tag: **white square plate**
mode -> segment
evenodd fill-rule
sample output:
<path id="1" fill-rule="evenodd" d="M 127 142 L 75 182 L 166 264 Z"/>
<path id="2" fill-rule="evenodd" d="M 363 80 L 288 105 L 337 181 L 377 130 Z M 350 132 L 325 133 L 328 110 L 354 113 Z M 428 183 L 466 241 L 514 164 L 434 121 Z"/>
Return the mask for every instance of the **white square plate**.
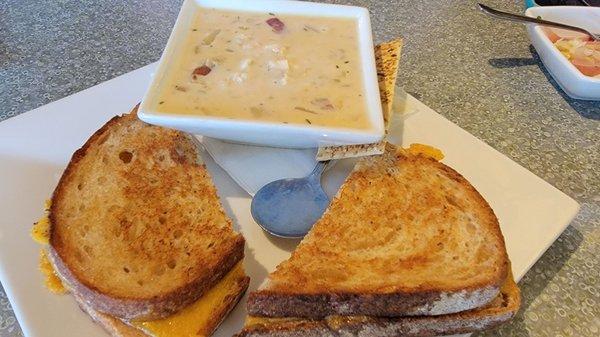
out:
<path id="1" fill-rule="evenodd" d="M 0 254 L 0 278 L 25 335 L 31 337 L 52 337 L 75 336 L 106 337 L 106 333 L 89 319 L 77 306 L 71 296 L 58 296 L 50 293 L 43 287 L 43 277 L 37 268 L 39 246 L 30 239 L 29 232 L 31 225 L 43 213 L 43 202 L 50 196 L 72 153 L 84 143 L 90 135 L 114 115 L 129 111 L 143 95 L 156 64 L 153 64 L 0 123 Z M 520 278 L 568 225 L 578 210 L 578 204 L 572 199 L 416 100 L 409 95 L 404 103 L 419 111 L 405 120 L 401 141 L 404 145 L 414 142 L 427 143 L 441 148 L 447 156 L 444 161 L 466 177 L 489 202 L 498 217 L 505 237 L 515 276 Z M 213 176 L 226 210 L 247 240 L 245 266 L 251 278 L 250 290 L 254 290 L 277 264 L 288 257 L 297 242 L 277 239 L 266 236 L 253 221 L 250 214 L 250 198 L 206 155 L 206 163 Z M 245 297 L 214 335 L 219 337 L 230 336 L 241 328 L 245 317 Z"/>
<path id="2" fill-rule="evenodd" d="M 200 135 L 243 143 L 294 148 L 312 148 L 321 145 L 374 143 L 382 139 L 384 132 L 382 113 L 376 71 L 369 11 L 363 7 L 294 1 L 250 0 L 186 0 L 182 7 L 168 42 L 158 64 L 157 71 L 142 101 L 138 115 L 141 119 L 149 123 L 173 128 Z M 320 17 L 343 18 L 355 20 L 357 24 L 356 34 L 364 88 L 364 96 L 371 127 L 363 129 L 341 128 L 301 124 L 283 124 L 278 122 L 238 119 L 231 119 L 214 116 L 179 114 L 176 110 L 166 113 L 157 111 L 159 93 L 168 73 L 174 70 L 174 61 L 178 59 L 177 55 L 182 52 L 195 15 L 202 9 L 215 8 L 226 10 L 248 11 L 265 13 L 272 12 L 278 15 L 302 15 L 312 17 Z"/>

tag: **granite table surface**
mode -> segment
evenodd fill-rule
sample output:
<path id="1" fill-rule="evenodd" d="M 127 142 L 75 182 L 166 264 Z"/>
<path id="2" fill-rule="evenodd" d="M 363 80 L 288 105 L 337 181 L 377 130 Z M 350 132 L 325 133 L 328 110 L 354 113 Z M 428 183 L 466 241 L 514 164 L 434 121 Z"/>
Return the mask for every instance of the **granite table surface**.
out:
<path id="1" fill-rule="evenodd" d="M 544 68 L 529 41 L 524 26 L 490 19 L 476 10 L 474 1 L 437 0 L 405 1 L 364 1 L 344 0 L 335 2 L 365 6 L 370 9 L 376 42 L 401 36 L 405 39 L 399 82 L 410 93 L 438 112 L 577 200 L 582 206 L 578 216 L 520 282 L 523 298 L 522 309 L 512 323 L 478 336 L 600 336 L 600 102 L 571 100 L 557 85 Z M 145 65 L 159 59 L 182 1 L 146 0 L 57 1 L 1 0 L 0 5 L 0 121 L 74 93 Z M 5 294 L 0 286 L 0 337 L 23 336 Z M 517 12 L 524 12 L 523 1 L 486 0 L 486 4 Z"/>

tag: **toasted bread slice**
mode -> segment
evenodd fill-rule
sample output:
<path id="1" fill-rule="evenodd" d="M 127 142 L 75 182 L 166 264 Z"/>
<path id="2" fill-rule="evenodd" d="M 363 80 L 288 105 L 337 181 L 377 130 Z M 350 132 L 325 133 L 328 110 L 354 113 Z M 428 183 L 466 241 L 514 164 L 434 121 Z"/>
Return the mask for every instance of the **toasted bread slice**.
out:
<path id="1" fill-rule="evenodd" d="M 402 316 L 411 315 L 440 315 L 468 310 L 482 306 L 496 297 L 507 275 L 507 256 L 504 242 L 497 219 L 488 204 L 469 182 L 454 170 L 430 157 L 412 154 L 388 144 L 384 155 L 362 158 L 351 173 L 323 216 L 314 226 L 287 261 L 282 262 L 269 276 L 265 286 L 249 295 L 248 310 L 252 316 L 321 318 L 332 315 Z"/>
<path id="2" fill-rule="evenodd" d="M 379 337 L 420 337 L 445 335 L 474 332 L 493 328 L 511 319 L 517 312 L 520 306 L 520 292 L 513 279 L 511 274 L 505 282 L 500 293 L 492 302 L 481 308 L 458 313 L 434 316 L 410 316 L 390 318 L 367 316 L 331 316 L 321 320 L 310 320 L 294 318 L 259 318 L 251 317 L 247 320 L 245 328 L 235 337 L 306 337 L 315 336 L 332 337 L 344 336 Z"/>
<path id="3" fill-rule="evenodd" d="M 395 39 L 381 44 L 380 44 L 375 47 L 375 55 L 380 96 L 385 129 L 386 134 L 389 128 L 392 115 L 392 105 L 394 100 L 395 88 L 399 66 L 403 41 L 402 39 Z"/>
<path id="4" fill-rule="evenodd" d="M 206 291 L 212 287 L 243 257 L 244 238 L 232 230 L 232 224 L 224 212 L 211 179 L 202 161 L 192 137 L 180 132 L 147 124 L 137 119 L 135 112 L 131 114 L 113 118 L 90 138 L 83 147 L 75 152 L 54 192 L 49 215 L 50 227 L 49 254 L 58 274 L 75 296 L 80 298 L 96 311 L 124 319 L 155 319 L 168 316 L 200 298 Z"/>

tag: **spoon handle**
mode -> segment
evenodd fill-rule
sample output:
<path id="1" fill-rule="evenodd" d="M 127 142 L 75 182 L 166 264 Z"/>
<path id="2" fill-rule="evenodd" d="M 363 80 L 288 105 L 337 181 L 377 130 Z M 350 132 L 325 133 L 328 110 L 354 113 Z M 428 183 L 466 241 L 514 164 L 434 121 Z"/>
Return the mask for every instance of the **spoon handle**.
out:
<path id="1" fill-rule="evenodd" d="M 313 170 L 310 174 L 310 176 L 317 177 L 321 178 L 320 177 L 324 171 L 330 161 L 318 161 L 316 165 Z"/>
<path id="2" fill-rule="evenodd" d="M 478 3 L 480 10 L 489 15 L 496 18 L 519 22 L 526 22 L 555 27 L 570 30 L 581 32 L 585 34 L 589 35 L 595 38 L 593 34 L 584 29 L 551 21 L 544 20 L 536 18 L 514 14 L 497 10 L 482 4 Z"/>

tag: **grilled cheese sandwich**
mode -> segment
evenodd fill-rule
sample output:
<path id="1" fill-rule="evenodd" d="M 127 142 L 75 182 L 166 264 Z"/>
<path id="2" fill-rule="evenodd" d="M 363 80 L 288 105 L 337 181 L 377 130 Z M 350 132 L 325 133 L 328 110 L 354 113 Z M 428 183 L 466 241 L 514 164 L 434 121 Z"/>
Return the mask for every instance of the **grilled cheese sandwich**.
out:
<path id="1" fill-rule="evenodd" d="M 244 337 L 361 336 L 365 337 L 430 336 L 472 332 L 493 327 L 511 319 L 518 309 L 520 301 L 519 292 L 510 273 L 510 267 L 498 221 L 489 205 L 464 177 L 439 161 L 443 154 L 435 148 L 420 143 L 403 150 L 387 143 L 384 155 L 361 158 L 322 217 L 304 238 L 288 260 L 282 262 L 259 289 L 249 295 L 247 307 L 249 314 L 245 327 L 237 336 Z"/>
<path id="2" fill-rule="evenodd" d="M 202 164 L 194 141 L 184 133 L 148 125 L 138 120 L 134 114 L 114 118 L 88 140 L 82 149 L 75 153 L 50 201 L 45 202 L 44 215 L 31 228 L 31 238 L 43 246 L 40 253 L 39 267 L 45 277 L 44 285 L 53 293 L 71 292 L 86 312 L 114 336 L 125 337 L 151 336 L 158 337 L 210 336 L 244 293 L 249 282 L 242 265 L 244 239 L 232 230 L 230 221 L 223 212 L 211 180 Z M 109 293 L 118 287 L 129 287 L 138 298 L 121 300 L 118 295 L 105 294 L 98 298 L 86 288 L 89 281 L 99 283 L 94 293 L 107 288 Z M 112 275 L 108 288 L 101 274 L 94 275 L 99 266 L 108 269 L 118 267 L 121 275 Z M 119 199 L 119 194 L 125 195 L 121 204 L 106 204 Z M 143 295 L 156 288 L 156 295 Z M 164 292 L 175 291 L 164 300 Z M 160 280 L 171 277 L 164 286 Z M 115 218 L 120 227 L 114 229 Z M 176 207 L 168 209 L 169 201 Z"/>

